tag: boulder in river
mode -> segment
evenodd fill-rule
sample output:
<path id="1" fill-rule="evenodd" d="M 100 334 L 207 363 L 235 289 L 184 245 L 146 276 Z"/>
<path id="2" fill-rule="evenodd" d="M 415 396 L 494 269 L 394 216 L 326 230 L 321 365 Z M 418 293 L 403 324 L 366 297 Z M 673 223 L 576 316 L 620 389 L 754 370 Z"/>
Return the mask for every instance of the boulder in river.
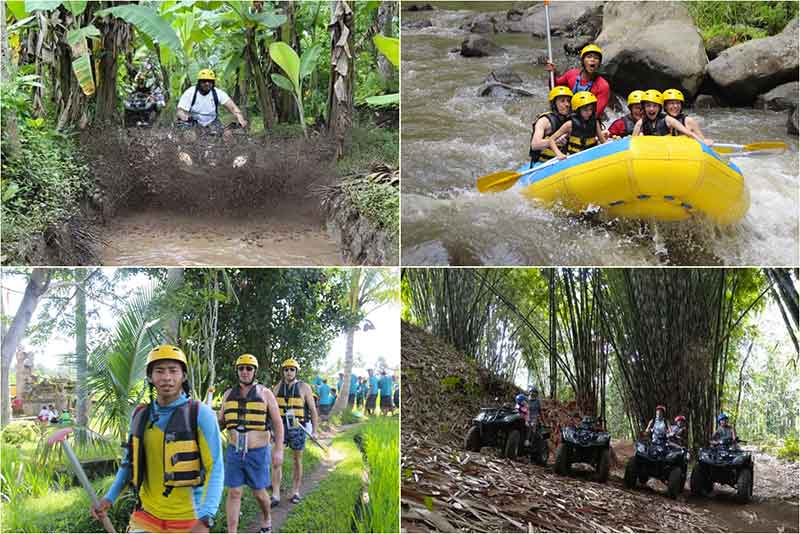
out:
<path id="1" fill-rule="evenodd" d="M 714 96 L 709 94 L 699 94 L 695 99 L 693 106 L 696 109 L 711 109 L 719 106 Z"/>
<path id="2" fill-rule="evenodd" d="M 621 2 L 607 2 L 604 7 L 603 29 L 596 42 L 604 51 L 602 71 L 612 87 L 618 93 L 627 95 L 632 90 L 653 88 L 661 90 L 672 88 L 680 89 L 688 99 L 692 99 L 700 87 L 708 61 L 702 39 L 685 5 L 679 2 Z"/>
<path id="3" fill-rule="evenodd" d="M 465 57 L 480 57 L 500 54 L 505 51 L 505 49 L 497 45 L 492 41 L 486 38 L 476 35 L 469 35 L 461 44 L 460 54 Z"/>
<path id="4" fill-rule="evenodd" d="M 426 11 L 431 11 L 435 9 L 430 3 L 409 3 L 403 2 L 403 10 L 411 12 Z"/>
<path id="5" fill-rule="evenodd" d="M 708 65 L 708 74 L 720 88 L 727 100 L 734 104 L 749 105 L 754 101 L 757 95 L 783 84 L 796 80 L 800 72 L 798 57 L 798 17 L 795 17 L 779 35 L 748 41 L 725 50 Z"/>
<path id="6" fill-rule="evenodd" d="M 505 23 L 505 17 L 503 12 L 485 12 L 477 15 L 472 19 L 461 25 L 460 29 L 473 33 L 486 34 L 501 33 L 506 31 L 507 27 Z"/>
<path id="7" fill-rule="evenodd" d="M 576 1 L 574 2 L 550 2 L 549 9 L 550 27 L 552 34 L 559 34 L 568 31 L 569 26 L 574 25 L 577 20 L 602 6 L 602 2 L 594 1 Z M 519 33 L 529 33 L 537 37 L 545 38 L 547 34 L 547 26 L 545 16 L 545 9 L 542 3 L 537 4 L 523 10 L 521 16 L 518 10 L 512 10 L 508 12 L 507 17 L 508 32 Z"/>
<path id="8" fill-rule="evenodd" d="M 787 133 L 791 135 L 798 135 L 799 132 L 798 127 L 798 108 L 797 106 L 792 110 L 790 110 L 788 114 L 787 127 Z"/>
<path id="9" fill-rule="evenodd" d="M 800 92 L 800 82 L 794 81 L 776 87 L 768 92 L 758 96 L 753 106 L 760 109 L 777 111 L 790 110 L 798 106 L 798 92 Z"/>
<path id="10" fill-rule="evenodd" d="M 527 97 L 534 96 L 531 92 L 521 88 L 523 81 L 521 77 L 509 67 L 504 67 L 493 71 L 487 76 L 482 87 L 478 90 L 478 95 L 484 97 L 501 97 L 522 96 Z"/>
<path id="11" fill-rule="evenodd" d="M 430 19 L 419 19 L 421 20 L 405 21 L 402 22 L 402 28 L 407 29 L 418 29 L 430 27 L 433 25 Z"/>

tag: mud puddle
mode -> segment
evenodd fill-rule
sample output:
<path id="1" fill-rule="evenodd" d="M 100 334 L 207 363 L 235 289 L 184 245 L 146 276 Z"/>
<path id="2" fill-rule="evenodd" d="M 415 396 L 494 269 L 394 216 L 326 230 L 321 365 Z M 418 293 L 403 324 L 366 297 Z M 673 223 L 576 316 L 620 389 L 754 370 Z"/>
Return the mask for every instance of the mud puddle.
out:
<path id="1" fill-rule="evenodd" d="M 327 233 L 321 220 L 309 214 L 283 209 L 246 216 L 235 216 L 215 214 L 191 215 L 178 214 L 161 211 L 146 211 L 118 215 L 103 228 L 103 237 L 107 244 L 101 252 L 102 265 L 132 265 L 151 266 L 170 265 L 193 266 L 208 265 L 231 266 L 252 266 L 267 265 L 284 266 L 335 265 L 344 263 L 338 245 Z"/>

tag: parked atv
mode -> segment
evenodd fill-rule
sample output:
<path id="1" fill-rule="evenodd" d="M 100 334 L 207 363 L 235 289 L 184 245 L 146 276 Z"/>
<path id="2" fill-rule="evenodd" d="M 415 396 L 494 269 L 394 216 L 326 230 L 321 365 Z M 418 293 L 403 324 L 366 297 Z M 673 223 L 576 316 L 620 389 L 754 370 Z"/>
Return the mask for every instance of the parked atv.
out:
<path id="1" fill-rule="evenodd" d="M 556 453 L 554 469 L 557 474 L 564 475 L 570 474 L 572 463 L 586 463 L 592 465 L 595 470 L 594 479 L 599 482 L 605 482 L 608 478 L 610 459 L 610 436 L 608 432 L 594 430 L 595 422 L 593 418 L 585 417 L 579 426 L 568 426 L 561 429 L 561 442 L 558 447 Z"/>
<path id="2" fill-rule="evenodd" d="M 155 100 L 149 94 L 135 90 L 124 102 L 124 123 L 126 127 L 149 127 L 154 124 L 159 112 L 158 106 Z"/>
<path id="3" fill-rule="evenodd" d="M 516 409 L 508 405 L 494 408 L 482 408 L 479 414 L 473 419 L 473 423 L 465 437 L 465 448 L 470 451 L 479 452 L 482 446 L 498 448 L 501 456 L 514 459 L 520 456 L 528 456 L 532 462 L 545 466 L 549 456 L 548 441 L 550 434 L 549 429 L 540 426 L 539 432 L 534 434 L 533 439 L 527 447 L 524 443 L 527 427 L 524 418 Z"/>
<path id="4" fill-rule="evenodd" d="M 235 122 L 228 125 L 223 128 L 214 126 L 202 127 L 195 122 L 180 122 L 176 124 L 177 134 L 177 158 L 179 167 L 184 171 L 195 174 L 205 173 L 211 168 L 226 166 L 237 168 L 245 166 L 250 159 L 246 153 L 231 154 L 231 145 L 229 141 L 233 135 L 245 135 L 245 131 Z"/>
<path id="5" fill-rule="evenodd" d="M 738 500 L 743 503 L 748 502 L 752 496 L 753 484 L 753 463 L 751 454 L 736 447 L 737 444 L 746 444 L 746 441 L 738 440 L 726 440 L 717 445 L 700 449 L 697 463 L 692 472 L 690 482 L 692 494 L 697 495 L 708 495 L 712 492 L 714 483 L 726 484 L 737 489 Z"/>
<path id="6" fill-rule="evenodd" d="M 655 478 L 667 484 L 669 497 L 675 499 L 681 492 L 686 482 L 689 453 L 687 449 L 667 440 L 666 436 L 648 442 L 640 440 L 635 442 L 635 454 L 627 463 L 624 476 L 624 485 L 628 488 L 635 488 L 638 482 L 645 484 L 650 477 Z"/>

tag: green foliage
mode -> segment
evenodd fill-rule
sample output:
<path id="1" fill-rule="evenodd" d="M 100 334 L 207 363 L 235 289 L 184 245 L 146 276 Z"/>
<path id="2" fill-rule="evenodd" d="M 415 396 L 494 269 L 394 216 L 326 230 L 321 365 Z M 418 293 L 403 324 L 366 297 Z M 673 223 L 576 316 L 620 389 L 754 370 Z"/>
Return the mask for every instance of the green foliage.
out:
<path id="1" fill-rule="evenodd" d="M 331 422 L 335 425 L 345 425 L 362 422 L 365 418 L 359 412 L 358 416 L 354 411 L 348 408 L 343 411 L 335 414 L 331 416 Z"/>
<path id="2" fill-rule="evenodd" d="M 8 424 L 2 431 L 2 445 L 19 445 L 25 442 L 34 442 L 37 438 L 36 423 L 29 421 L 18 421 Z"/>
<path id="3" fill-rule="evenodd" d="M 84 162 L 73 139 L 68 135 L 57 132 L 49 121 L 31 116 L 27 100 L 26 88 L 39 83 L 35 76 L 20 76 L 0 84 L 0 97 L 3 103 L 2 112 L 3 124 L 7 124 L 11 114 L 16 116 L 20 146 L 19 150 L 12 154 L 8 153 L 7 128 L 3 130 L 2 169 L 2 181 L 0 191 L 3 201 L 3 249 L 9 262 L 24 263 L 23 257 L 29 240 L 47 229 L 68 219 L 79 211 L 78 200 L 93 187 L 88 167 Z"/>
<path id="4" fill-rule="evenodd" d="M 159 16 L 158 12 L 148 6 L 132 4 L 125 4 L 101 10 L 95 13 L 96 16 L 112 15 L 128 22 L 147 35 L 151 39 L 156 40 L 163 46 L 167 47 L 174 53 L 180 53 L 183 49 L 180 41 L 176 33 L 168 21 Z"/>
<path id="5" fill-rule="evenodd" d="M 364 464 L 361 454 L 352 438 L 358 429 L 353 429 L 334 438 L 332 446 L 345 456 L 324 480 L 297 505 L 293 508 L 282 528 L 282 532 L 352 532 L 352 513 L 361 495 Z"/>
<path id="6" fill-rule="evenodd" d="M 784 444 L 777 452 L 778 457 L 790 461 L 797 461 L 800 457 L 800 451 L 798 447 L 798 434 L 796 433 L 789 436 L 784 440 Z"/>
<path id="7" fill-rule="evenodd" d="M 321 49 L 320 45 L 315 45 L 303 51 L 302 58 L 298 57 L 295 51 L 287 44 L 283 42 L 273 42 L 269 48 L 269 53 L 272 60 L 287 74 L 288 78 L 276 73 L 272 73 L 271 77 L 274 83 L 283 89 L 292 92 L 298 107 L 300 123 L 303 127 L 304 134 L 306 134 L 305 122 L 305 113 L 303 105 L 303 98 L 302 81 L 312 73 L 316 65 Z"/>
<path id="8" fill-rule="evenodd" d="M 397 167 L 399 159 L 399 133 L 395 130 L 359 125 L 355 125 L 350 131 L 350 139 L 349 150 L 345 157 L 337 163 L 337 170 L 340 175 L 345 175 L 358 173 L 369 167 L 372 162 L 383 162 L 392 167 Z"/>
<path id="9" fill-rule="evenodd" d="M 360 517 L 355 518 L 356 530 L 360 532 L 399 532 L 399 527 L 400 447 L 400 428 L 398 416 L 389 418 L 372 418 L 363 430 L 363 450 L 367 461 L 369 480 L 368 486 L 369 500 Z"/>
<path id="10" fill-rule="evenodd" d="M 399 195 L 397 189 L 390 184 L 376 183 L 369 181 L 354 180 L 343 182 L 342 187 L 351 201 L 361 214 L 378 226 L 385 229 L 392 235 L 396 235 L 399 229 Z"/>
<path id="11" fill-rule="evenodd" d="M 752 1 L 738 2 L 716 1 L 694 1 L 685 3 L 703 37 L 706 42 L 713 37 L 718 36 L 726 37 L 734 44 L 748 40 L 774 35 L 781 32 L 789 21 L 793 19 L 798 13 L 798 2 L 774 1 Z"/>

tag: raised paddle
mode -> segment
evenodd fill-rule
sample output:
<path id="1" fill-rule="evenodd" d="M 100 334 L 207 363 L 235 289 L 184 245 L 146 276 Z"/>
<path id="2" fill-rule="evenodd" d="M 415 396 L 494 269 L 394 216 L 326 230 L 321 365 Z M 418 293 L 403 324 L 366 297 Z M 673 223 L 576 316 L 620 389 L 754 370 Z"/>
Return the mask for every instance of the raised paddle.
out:
<path id="1" fill-rule="evenodd" d="M 553 63 L 551 40 L 550 30 L 549 7 L 549 0 L 544 0 L 545 9 L 545 13 L 547 33 L 548 59 L 549 63 Z M 554 81 L 554 72 L 549 70 L 550 80 L 550 88 L 553 88 L 555 86 Z"/>
<path id="2" fill-rule="evenodd" d="M 764 151 L 770 153 L 781 153 L 785 151 L 787 147 L 787 143 L 782 142 L 765 141 L 767 142 L 759 142 L 741 145 L 739 144 L 734 144 L 716 143 L 711 148 L 720 155 L 737 154 L 746 152 L 750 153 Z"/>
<path id="3" fill-rule="evenodd" d="M 74 431 L 72 428 L 65 428 L 56 432 L 48 439 L 47 443 L 52 446 L 57 443 L 61 443 L 66 454 L 79 481 L 88 495 L 95 509 L 99 507 L 99 501 L 92 485 L 91 484 L 71 446 L 66 440 L 68 434 Z M 107 532 L 112 533 L 117 533 L 107 514 L 102 514 L 102 523 Z"/>

